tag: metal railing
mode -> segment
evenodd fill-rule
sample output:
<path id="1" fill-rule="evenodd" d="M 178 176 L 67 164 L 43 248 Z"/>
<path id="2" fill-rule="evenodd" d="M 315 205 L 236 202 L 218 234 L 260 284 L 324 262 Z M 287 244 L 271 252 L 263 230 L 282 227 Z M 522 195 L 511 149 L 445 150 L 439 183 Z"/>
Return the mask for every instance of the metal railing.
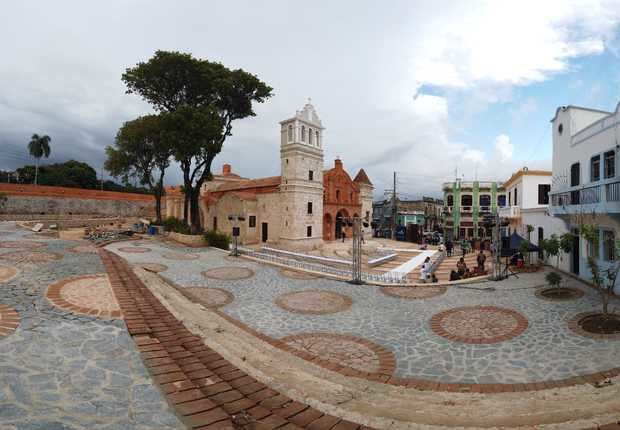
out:
<path id="1" fill-rule="evenodd" d="M 600 202 L 601 188 L 600 186 L 593 186 L 595 187 L 590 187 L 579 190 L 579 202 L 582 204 L 594 204 Z"/>
<path id="2" fill-rule="evenodd" d="M 615 182 L 613 183 L 607 184 L 605 185 L 606 191 L 606 201 L 609 201 L 616 202 L 620 201 L 620 182 Z"/>
<path id="3" fill-rule="evenodd" d="M 275 254 L 262 251 L 257 251 L 246 248 L 238 248 L 239 253 L 256 259 L 289 267 L 302 269 L 325 274 L 337 276 L 350 279 L 352 278 L 352 270 L 339 268 L 327 265 L 307 262 L 306 261 L 283 257 Z M 407 273 L 396 272 L 376 273 L 361 272 L 361 277 L 363 282 L 370 282 L 396 284 L 404 284 L 408 282 Z"/>

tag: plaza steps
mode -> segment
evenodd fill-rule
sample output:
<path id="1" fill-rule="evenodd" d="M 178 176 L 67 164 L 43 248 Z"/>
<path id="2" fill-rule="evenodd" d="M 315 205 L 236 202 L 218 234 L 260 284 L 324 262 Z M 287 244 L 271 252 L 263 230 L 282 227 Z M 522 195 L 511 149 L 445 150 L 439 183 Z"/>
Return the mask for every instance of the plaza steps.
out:
<path id="1" fill-rule="evenodd" d="M 446 257 L 434 272 L 439 282 L 445 282 L 449 281 L 451 271 L 456 270 L 456 266 L 459 260 L 462 256 L 462 253 L 453 254 L 451 257 Z M 464 259 L 468 268 L 473 269 L 477 266 L 477 260 L 476 260 L 478 253 L 471 252 L 465 255 Z M 410 273 L 409 277 L 411 278 L 420 279 L 420 268 L 417 268 Z M 491 268 L 490 261 L 491 257 L 489 253 L 485 253 L 487 259 L 484 267 L 488 270 Z"/>

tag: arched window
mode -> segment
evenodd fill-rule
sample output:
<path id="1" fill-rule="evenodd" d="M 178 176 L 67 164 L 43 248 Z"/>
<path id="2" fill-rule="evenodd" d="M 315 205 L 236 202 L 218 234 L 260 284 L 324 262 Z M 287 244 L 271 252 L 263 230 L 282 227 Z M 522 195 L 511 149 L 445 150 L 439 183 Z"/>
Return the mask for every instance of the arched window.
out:
<path id="1" fill-rule="evenodd" d="M 319 131 L 314 132 L 316 133 L 316 146 L 319 147 L 320 147 L 319 132 Z"/>
<path id="2" fill-rule="evenodd" d="M 336 190 L 336 199 L 339 203 L 340 199 L 340 190 Z"/>
<path id="3" fill-rule="evenodd" d="M 306 133 L 305 126 L 302 126 L 301 129 L 301 141 L 304 142 L 305 142 L 306 138 Z"/>
<path id="4" fill-rule="evenodd" d="M 453 195 L 448 195 L 447 198 L 447 206 L 451 207 L 452 205 L 453 207 Z"/>
<path id="5" fill-rule="evenodd" d="M 313 143 L 313 133 L 311 128 L 309 128 L 309 136 L 308 134 L 309 140 L 309 144 L 312 145 Z"/>
<path id="6" fill-rule="evenodd" d="M 292 125 L 289 125 L 288 128 L 288 141 L 291 142 L 293 141 L 293 129 Z"/>

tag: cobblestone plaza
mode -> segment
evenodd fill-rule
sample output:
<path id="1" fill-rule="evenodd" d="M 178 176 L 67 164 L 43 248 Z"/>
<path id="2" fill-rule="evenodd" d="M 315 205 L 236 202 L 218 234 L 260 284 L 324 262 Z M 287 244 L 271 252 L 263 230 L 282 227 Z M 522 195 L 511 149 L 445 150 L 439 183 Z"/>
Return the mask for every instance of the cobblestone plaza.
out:
<path id="1" fill-rule="evenodd" d="M 159 274 L 182 288 L 216 288 L 229 292 L 235 299 L 219 309 L 232 318 L 274 339 L 320 333 L 354 336 L 387 351 L 395 357 L 395 375 L 404 378 L 417 378 L 448 383 L 479 384 L 515 384 L 562 380 L 609 370 L 618 366 L 617 356 L 620 351 L 620 341 L 600 340 L 577 335 L 569 329 L 567 321 L 576 314 L 595 310 L 601 307 L 597 293 L 577 280 L 566 279 L 565 285 L 584 291 L 584 297 L 569 301 L 548 301 L 537 297 L 536 292 L 546 286 L 543 272 L 520 275 L 501 282 L 476 284 L 459 287 L 426 287 L 422 288 L 359 286 L 325 278 L 295 279 L 278 268 L 260 264 L 240 258 L 235 260 L 218 251 L 189 249 L 185 250 L 199 256 L 196 260 L 172 261 L 164 256 L 170 252 L 167 245 L 142 241 L 135 248 L 150 248 L 150 252 L 139 253 L 127 252 L 126 245 L 113 244 L 108 247 L 134 264 L 147 263 L 164 264 L 169 268 Z M 341 357 L 347 351 L 352 356 L 367 353 L 350 345 L 350 349 L 338 350 Z M 219 273 L 220 277 L 204 276 L 210 273 Z"/>
<path id="2" fill-rule="evenodd" d="M 617 356 L 620 351 L 620 339 L 591 337 L 571 326 L 577 316 L 600 309 L 596 292 L 576 280 L 566 279 L 564 286 L 582 293 L 555 301 L 541 295 L 545 272 L 523 274 L 509 280 L 457 286 L 399 287 L 360 286 L 259 263 L 209 248 L 187 248 L 166 240 L 144 239 L 109 244 L 103 249 L 85 243 L 35 235 L 10 223 L 2 223 L 0 233 L 0 429 L 140 429 L 231 428 L 238 414 L 247 410 L 258 430 L 276 428 L 361 429 L 360 425 L 315 409 L 314 405 L 289 398 L 231 364 L 228 359 L 208 347 L 210 340 L 187 331 L 159 302 L 131 270 L 135 268 L 160 280 L 168 293 L 177 292 L 213 315 L 218 315 L 254 339 L 277 348 L 282 367 L 289 364 L 282 351 L 353 380 L 372 381 L 413 392 L 463 396 L 492 395 L 497 391 L 531 391 L 583 386 L 592 381 L 619 374 Z M 307 389 L 302 385 L 294 388 L 302 393 Z M 213 333 L 228 330 L 217 326 Z M 178 319 L 191 318 L 181 312 Z M 612 310 L 620 303 L 614 298 Z"/>

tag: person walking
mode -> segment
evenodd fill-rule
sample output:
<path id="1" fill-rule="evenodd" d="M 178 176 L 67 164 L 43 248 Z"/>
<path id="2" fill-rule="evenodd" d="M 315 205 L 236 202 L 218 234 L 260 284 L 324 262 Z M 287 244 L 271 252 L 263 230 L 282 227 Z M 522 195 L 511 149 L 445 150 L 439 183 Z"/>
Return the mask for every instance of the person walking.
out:
<path id="1" fill-rule="evenodd" d="M 477 268 L 480 273 L 483 273 L 485 269 L 485 267 L 486 255 L 485 255 L 483 250 L 481 249 L 477 257 Z"/>
<path id="2" fill-rule="evenodd" d="M 447 257 L 451 257 L 452 255 L 453 244 L 452 240 L 449 239 L 446 244 Z"/>
<path id="3" fill-rule="evenodd" d="M 345 242 L 346 234 L 344 230 L 342 230 L 342 240 L 343 244 Z"/>

